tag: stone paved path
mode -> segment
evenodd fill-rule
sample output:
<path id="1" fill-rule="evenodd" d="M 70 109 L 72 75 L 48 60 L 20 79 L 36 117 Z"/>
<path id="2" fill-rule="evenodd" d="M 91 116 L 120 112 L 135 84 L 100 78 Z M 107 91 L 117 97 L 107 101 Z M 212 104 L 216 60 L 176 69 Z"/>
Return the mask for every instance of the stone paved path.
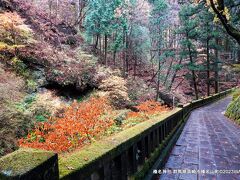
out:
<path id="1" fill-rule="evenodd" d="M 171 153 L 169 158 L 165 166 L 165 169 L 172 169 L 209 170 L 225 170 L 223 169 L 232 170 L 240 170 L 240 127 L 236 125 L 226 118 L 223 113 L 231 99 L 231 96 L 221 100 L 210 105 L 199 108 L 193 111 L 190 116 L 183 131 Z M 223 180 L 240 180 L 240 174 L 186 174 L 179 173 L 175 174 L 164 174 L 160 176 L 160 180 Z"/>

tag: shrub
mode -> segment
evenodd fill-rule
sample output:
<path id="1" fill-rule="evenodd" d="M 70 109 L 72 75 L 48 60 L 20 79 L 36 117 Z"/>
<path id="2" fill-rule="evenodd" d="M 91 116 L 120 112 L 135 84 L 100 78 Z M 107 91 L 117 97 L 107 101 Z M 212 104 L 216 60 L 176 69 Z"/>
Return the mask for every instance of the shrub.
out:
<path id="1" fill-rule="evenodd" d="M 8 153 L 17 148 L 17 139 L 21 137 L 26 136 L 29 130 L 33 128 L 36 122 L 43 122 L 47 120 L 51 114 L 57 113 L 59 109 L 61 109 L 62 105 L 60 102 L 59 98 L 55 97 L 52 93 L 47 92 L 47 93 L 27 95 L 21 101 L 19 100 L 23 97 L 22 93 L 20 98 L 16 95 L 22 92 L 14 92 L 14 96 L 10 98 L 7 98 L 6 95 L 10 95 L 7 92 L 5 95 L 5 101 L 0 101 L 0 108 L 1 106 L 0 113 L 0 137 L 1 135 L 0 143 L 2 150 L 2 155 Z M 4 89 L 0 87 L 0 91 Z M 10 94 L 11 94 L 11 90 L 9 89 Z M 12 82 L 8 80 L 8 83 Z M 20 85 L 17 82 L 16 85 Z M 17 99 L 20 102 L 16 102 Z M 7 87 L 9 86 L 4 85 Z"/>
<path id="2" fill-rule="evenodd" d="M 46 77 L 48 81 L 55 82 L 59 85 L 62 86 L 74 86 L 78 90 L 83 91 L 89 88 L 89 87 L 93 87 L 93 77 L 95 73 L 94 62 L 89 62 L 89 60 L 83 58 L 85 57 L 81 56 L 82 59 L 75 59 L 67 55 L 67 54 L 63 52 L 59 52 L 55 54 L 54 54 L 52 59 L 48 62 L 46 63 L 51 63 L 46 70 Z"/>
<path id="3" fill-rule="evenodd" d="M 55 96 L 52 92 L 47 91 L 47 92 L 37 94 L 36 97 L 35 101 L 33 101 L 31 105 L 28 109 L 33 115 L 34 117 L 41 116 L 45 116 L 43 117 L 48 118 L 48 116 L 55 115 L 57 115 L 64 107 L 64 105 L 59 97 Z M 38 118 L 39 119 L 41 117 L 38 117 Z"/>
<path id="4" fill-rule="evenodd" d="M 113 105 L 118 108 L 124 107 L 129 101 L 129 99 L 127 91 L 126 82 L 122 77 L 116 76 L 109 76 L 107 79 L 103 80 L 101 86 L 100 84 L 99 89 L 106 93 L 102 93 L 108 98 L 112 105 Z"/>
<path id="5" fill-rule="evenodd" d="M 20 49 L 24 48 L 26 45 L 32 42 L 32 32 L 30 28 L 26 25 L 24 23 L 25 20 L 19 16 L 16 12 L 3 12 L 5 13 L 0 13 L 0 20 L 1 18 L 0 25 L 0 53 L 3 54 L 4 58 L 3 58 L 5 61 L 12 57 L 17 56 Z"/>
<path id="6" fill-rule="evenodd" d="M 121 126 L 126 119 L 128 114 L 130 110 L 128 110 L 124 109 L 124 110 L 117 111 L 120 112 L 115 116 L 114 121 L 116 126 Z"/>
<path id="7" fill-rule="evenodd" d="M 96 68 L 96 73 L 95 73 L 93 81 L 96 87 L 98 87 L 102 84 L 103 80 L 105 80 L 109 78 L 111 76 L 120 76 L 120 71 L 118 70 L 113 70 L 110 68 L 99 65 Z"/>
<path id="8" fill-rule="evenodd" d="M 11 152 L 14 150 L 18 147 L 17 143 L 17 139 L 22 136 L 26 135 L 27 131 L 27 130 L 32 123 L 31 124 L 32 119 L 30 117 L 18 110 L 13 106 L 8 105 L 8 106 L 3 109 L 1 109 L 0 118 L 0 152 L 0 156 Z"/>
<path id="9" fill-rule="evenodd" d="M 0 25 L 0 36 L 1 40 L 7 44 L 11 45 L 20 44 L 25 44 L 31 37 L 31 29 L 26 25 L 24 23 L 25 20 L 19 16 L 16 12 L 3 12 L 5 13 L 0 13 L 0 20 L 1 18 Z"/>
<path id="10" fill-rule="evenodd" d="M 149 117 L 147 116 L 158 114 L 169 111 L 169 108 L 167 106 L 161 105 L 162 104 L 156 101 L 150 100 L 149 100 L 147 101 L 146 101 L 142 103 L 137 106 L 134 106 L 140 111 L 138 112 L 129 112 L 127 117 L 130 118 L 142 118 L 144 119 Z"/>
<path id="11" fill-rule="evenodd" d="M 35 92 L 37 89 L 37 83 L 32 79 L 27 79 L 26 81 L 27 91 L 31 93 L 31 92 Z"/>
<path id="12" fill-rule="evenodd" d="M 83 102 L 79 104 L 75 102 L 69 107 L 65 111 L 62 117 L 54 118 L 50 118 L 49 122 L 39 123 L 33 131 L 29 132 L 28 136 L 19 140 L 20 147 L 25 147 L 38 148 L 60 152 L 71 150 L 75 148 L 83 145 L 84 143 L 91 142 L 92 138 L 96 138 L 100 136 L 113 124 L 113 120 L 104 116 L 111 111 L 111 107 L 108 102 L 105 98 L 91 98 L 89 101 Z"/>
<path id="13" fill-rule="evenodd" d="M 25 84 L 24 80 L 20 77 L 8 71 L 4 70 L 3 66 L 4 65 L 0 64 L 0 103 L 10 102 L 14 102 L 18 101 L 23 97 L 25 93 L 24 92 Z"/>
<path id="14" fill-rule="evenodd" d="M 9 63 L 10 64 L 11 64 L 13 68 L 16 72 L 18 74 L 23 76 L 24 77 L 28 77 L 29 75 L 29 70 L 27 70 L 27 66 L 18 58 L 16 57 L 17 56 L 13 57 Z"/>
<path id="15" fill-rule="evenodd" d="M 147 86 L 146 82 L 142 79 L 137 77 L 135 77 L 135 80 L 133 77 L 129 77 L 127 80 L 127 85 L 129 97 L 131 101 L 137 104 L 148 100 L 154 99 L 155 94 L 156 94 L 154 89 L 152 88 Z"/>
<path id="16" fill-rule="evenodd" d="M 22 114 L 14 105 L 15 103 L 20 101 L 25 95 L 25 83 L 23 79 L 21 77 L 17 76 L 9 71 L 4 70 L 2 64 L 0 64 L 0 156 L 10 152 L 16 149 L 17 146 L 16 139 L 17 136 L 24 135 L 24 131 L 22 129 L 27 126 L 27 124 L 29 121 L 28 117 L 22 115 Z"/>

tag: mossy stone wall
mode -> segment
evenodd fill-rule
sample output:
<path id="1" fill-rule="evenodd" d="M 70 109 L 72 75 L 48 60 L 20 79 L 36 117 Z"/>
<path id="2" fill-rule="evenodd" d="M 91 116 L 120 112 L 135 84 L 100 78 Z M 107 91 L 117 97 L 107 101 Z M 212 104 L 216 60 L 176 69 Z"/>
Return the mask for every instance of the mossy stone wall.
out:
<path id="1" fill-rule="evenodd" d="M 27 149 L 23 148 L 16 151 L 12 153 L 7 155 L 0 159 L 0 179 L 3 180 L 20 180 L 18 179 L 25 180 L 55 180 L 59 179 L 58 161 L 58 157 L 55 153 L 47 151 L 31 149 Z"/>

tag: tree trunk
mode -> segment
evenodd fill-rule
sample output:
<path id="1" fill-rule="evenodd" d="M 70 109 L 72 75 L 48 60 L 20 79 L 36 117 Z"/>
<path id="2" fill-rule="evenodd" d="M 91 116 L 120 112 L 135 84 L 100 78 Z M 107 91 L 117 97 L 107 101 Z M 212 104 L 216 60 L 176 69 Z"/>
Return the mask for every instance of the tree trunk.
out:
<path id="1" fill-rule="evenodd" d="M 192 78 L 194 86 L 195 95 L 196 99 L 200 98 L 198 96 L 198 92 L 196 78 L 195 71 L 193 70 L 191 70 L 192 74 Z M 189 58 L 191 63 L 193 63 L 193 61 L 191 49 L 189 45 L 188 44 Z"/>
<path id="2" fill-rule="evenodd" d="M 207 37 L 207 45 L 206 43 L 207 49 L 207 96 L 210 96 L 210 62 L 209 47 L 209 40 Z"/>
<path id="3" fill-rule="evenodd" d="M 113 59 L 114 69 L 116 65 L 116 48 L 114 45 L 113 50 Z M 116 38 L 116 36 L 114 32 L 112 35 L 113 39 L 112 37 L 113 44 L 115 42 Z"/>
<path id="4" fill-rule="evenodd" d="M 129 41 L 128 36 L 126 31 L 125 38 L 126 38 L 125 43 L 125 77 L 128 77 L 128 70 L 129 66 L 128 68 L 129 64 L 128 65 L 129 61 L 128 63 L 129 56 L 128 58 L 129 54 L 128 56 Z"/>
<path id="5" fill-rule="evenodd" d="M 175 71 L 170 84 L 168 88 L 170 91 L 171 89 L 177 74 L 178 70 L 175 70 Z M 182 58 L 181 57 L 178 64 L 179 66 L 182 62 Z"/>
<path id="6" fill-rule="evenodd" d="M 116 50 L 114 50 L 113 54 L 113 58 L 114 68 L 116 65 Z"/>
<path id="7" fill-rule="evenodd" d="M 137 58 L 134 54 L 134 79 L 137 73 L 136 70 L 137 72 Z"/>
<path id="8" fill-rule="evenodd" d="M 240 50 L 238 50 L 237 55 L 237 59 L 238 57 L 237 63 L 240 64 Z M 240 48 L 240 47 L 239 46 L 239 48 Z"/>
<path id="9" fill-rule="evenodd" d="M 158 69 L 158 73 L 157 82 L 157 86 L 156 99 L 157 102 L 159 95 L 160 88 L 159 90 L 160 82 L 160 68 L 161 64 L 160 59 L 159 57 Z M 160 50 L 158 51 L 160 52 Z M 159 54 L 160 54 L 161 53 L 159 53 Z"/>
<path id="10" fill-rule="evenodd" d="M 52 0 L 50 0 L 49 2 L 48 0 L 49 12 L 49 17 L 51 20 L 52 12 Z M 52 20 L 51 22 L 51 27 L 52 25 Z"/>
<path id="11" fill-rule="evenodd" d="M 165 86 L 167 81 L 167 80 L 171 70 L 173 62 L 173 60 L 172 58 L 167 72 L 167 73 L 165 77 L 164 84 Z"/>
<path id="12" fill-rule="evenodd" d="M 161 53 L 160 48 L 162 47 L 161 44 L 161 40 L 162 34 L 161 29 L 159 24 L 158 28 L 158 32 L 159 38 L 157 43 L 158 43 L 157 47 L 158 51 L 158 58 L 159 60 L 158 65 L 158 69 L 157 74 L 158 72 L 157 81 L 157 86 L 156 97 L 156 101 L 158 100 L 159 94 L 160 88 L 159 90 L 160 82 L 160 77 L 161 61 Z"/>
<path id="13" fill-rule="evenodd" d="M 80 0 L 76 0 L 76 4 L 75 2 L 76 6 L 76 22 L 78 23 L 80 16 Z M 79 26 L 78 25 L 78 27 L 79 27 Z"/>
<path id="14" fill-rule="evenodd" d="M 214 70 L 215 68 L 215 76 L 214 74 L 215 78 L 215 93 L 218 93 L 219 91 L 219 79 L 218 75 L 219 77 L 218 73 L 219 69 L 218 68 L 218 51 L 219 50 L 215 49 L 215 59 L 214 63 L 215 67 Z M 216 39 L 216 44 L 218 44 L 218 39 Z"/>
<path id="15" fill-rule="evenodd" d="M 56 13 L 55 22 L 57 25 L 57 20 L 59 7 L 59 0 L 56 0 Z"/>
<path id="16" fill-rule="evenodd" d="M 99 34 L 97 34 L 95 41 L 95 46 L 94 47 L 96 53 L 97 51 L 98 44 L 99 38 Z"/>
<path id="17" fill-rule="evenodd" d="M 101 35 L 99 35 L 99 50 L 101 54 L 102 50 L 102 41 L 101 43 L 102 39 L 101 41 Z"/>
<path id="18" fill-rule="evenodd" d="M 105 33 L 105 54 L 104 59 L 106 67 L 107 65 L 107 35 Z"/>

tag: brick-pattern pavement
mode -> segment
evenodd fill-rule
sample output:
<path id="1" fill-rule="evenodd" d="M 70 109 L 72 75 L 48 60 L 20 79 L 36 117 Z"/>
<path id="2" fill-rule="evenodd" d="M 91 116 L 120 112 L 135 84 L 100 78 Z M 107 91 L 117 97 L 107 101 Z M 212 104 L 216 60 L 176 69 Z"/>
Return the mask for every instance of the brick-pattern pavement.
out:
<path id="1" fill-rule="evenodd" d="M 223 115 L 225 110 L 231 99 L 231 96 L 214 103 L 197 109 L 192 112 L 175 146 L 172 151 L 168 160 L 165 166 L 165 169 L 172 169 L 209 170 L 240 170 L 240 127 L 232 122 Z M 194 174 L 190 173 L 188 174 L 179 173 L 175 174 L 163 174 L 160 176 L 160 180 L 230 180 L 240 180 L 240 174 Z"/>

